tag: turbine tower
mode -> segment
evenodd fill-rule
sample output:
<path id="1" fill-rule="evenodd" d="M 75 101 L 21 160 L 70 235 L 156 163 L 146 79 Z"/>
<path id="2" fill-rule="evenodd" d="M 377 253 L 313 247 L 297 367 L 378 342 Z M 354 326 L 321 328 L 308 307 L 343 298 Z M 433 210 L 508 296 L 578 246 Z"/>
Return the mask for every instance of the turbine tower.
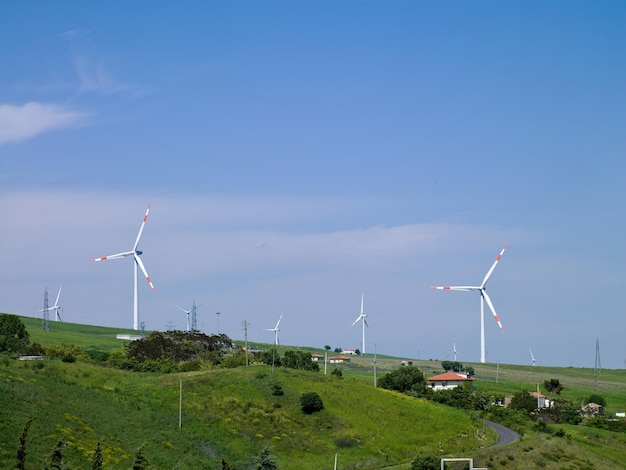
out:
<path id="1" fill-rule="evenodd" d="M 51 308 L 47 304 L 47 288 L 46 288 L 44 309 L 39 312 L 44 312 L 44 316 L 49 319 L 48 312 L 53 311 L 55 312 L 55 321 L 63 321 L 59 312 L 61 308 L 58 304 L 62 287 L 59 288 L 58 294 L 55 301 L 55 303 Z"/>
<path id="2" fill-rule="evenodd" d="M 494 308 L 491 300 L 486 291 L 486 285 L 496 266 L 502 257 L 508 245 L 504 245 L 504 246 L 479 286 L 433 286 L 432 289 L 442 290 L 465 291 L 480 291 L 481 311 L 481 353 L 480 362 L 485 364 L 485 340 L 484 317 L 484 302 L 486 301 L 501 331 L 504 332 L 504 329 Z"/>
<path id="3" fill-rule="evenodd" d="M 362 320 L 362 345 L 361 354 L 365 354 L 366 343 L 365 342 L 365 326 L 370 327 L 369 326 L 366 321 L 367 316 L 364 312 L 364 298 L 363 294 L 362 294 L 360 314 L 352 324 L 351 326 L 355 326 L 358 322 Z"/>
<path id="4" fill-rule="evenodd" d="M 283 315 L 281 314 L 275 327 L 271 329 L 265 329 L 268 331 L 273 331 L 275 335 L 275 338 L 274 345 L 278 345 L 279 343 L 279 338 L 278 333 L 280 330 L 279 325 L 282 319 Z"/>
<path id="5" fill-rule="evenodd" d="M 138 299 L 137 290 L 138 267 L 140 268 L 153 291 L 156 290 L 150 278 L 140 257 L 142 252 L 137 249 L 145 225 L 147 220 L 150 209 L 150 205 L 149 203 L 134 244 L 132 250 L 116 254 L 93 259 L 89 260 L 92 262 L 104 261 L 112 259 L 118 259 L 132 256 L 134 260 L 134 303 L 133 330 L 139 330 L 138 313 Z"/>

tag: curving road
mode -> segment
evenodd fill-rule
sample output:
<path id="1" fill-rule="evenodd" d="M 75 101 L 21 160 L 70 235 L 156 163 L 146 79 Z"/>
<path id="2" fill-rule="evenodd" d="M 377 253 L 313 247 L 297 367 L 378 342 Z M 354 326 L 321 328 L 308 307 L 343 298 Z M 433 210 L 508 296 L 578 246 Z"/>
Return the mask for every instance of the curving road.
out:
<path id="1" fill-rule="evenodd" d="M 518 440 L 520 436 L 518 433 L 500 424 L 484 419 L 483 418 L 483 422 L 497 433 L 499 437 L 499 439 L 495 444 L 489 447 L 499 447 L 505 445 L 510 444 Z"/>

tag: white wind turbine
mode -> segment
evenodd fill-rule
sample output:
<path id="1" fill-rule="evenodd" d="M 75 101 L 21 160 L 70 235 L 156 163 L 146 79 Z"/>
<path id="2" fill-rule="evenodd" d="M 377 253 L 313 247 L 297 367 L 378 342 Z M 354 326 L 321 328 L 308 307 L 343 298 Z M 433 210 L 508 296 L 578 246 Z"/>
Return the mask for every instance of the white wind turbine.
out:
<path id="1" fill-rule="evenodd" d="M 456 363 L 457 359 L 457 353 L 455 339 L 453 341 L 453 348 L 454 360 Z"/>
<path id="2" fill-rule="evenodd" d="M 536 364 L 536 360 L 534 356 L 530 347 L 529 346 L 530 357 L 531 355 L 532 365 L 535 366 Z"/>
<path id="3" fill-rule="evenodd" d="M 274 332 L 275 338 L 274 344 L 277 345 L 279 344 L 279 338 L 278 333 L 280 330 L 279 325 L 282 319 L 283 315 L 281 314 L 275 327 L 271 329 L 267 329 L 265 330 Z"/>
<path id="4" fill-rule="evenodd" d="M 155 291 L 155 288 L 140 258 L 142 252 L 137 249 L 145 224 L 147 220 L 150 209 L 150 205 L 149 203 L 134 244 L 132 250 L 116 254 L 90 260 L 92 262 L 103 261 L 113 259 L 118 259 L 132 256 L 134 260 L 134 306 L 133 329 L 138 330 L 139 329 L 138 316 L 138 299 L 137 290 L 138 266 L 139 266 L 152 290 Z"/>
<path id="5" fill-rule="evenodd" d="M 358 322 L 362 320 L 362 345 L 361 354 L 365 354 L 366 343 L 365 342 L 365 326 L 370 327 L 369 326 L 366 321 L 367 316 L 364 312 L 364 299 L 363 294 L 362 294 L 360 314 L 352 324 L 351 326 L 355 326 Z"/>
<path id="6" fill-rule="evenodd" d="M 190 314 L 195 315 L 195 313 L 197 309 L 198 308 L 204 304 L 197 305 L 196 307 L 195 300 L 193 300 L 192 305 L 192 309 L 190 310 L 186 310 L 179 306 L 176 306 L 187 315 L 187 330 L 185 331 L 189 332 L 191 327 L 190 326 Z"/>
<path id="7" fill-rule="evenodd" d="M 40 310 L 40 312 L 47 312 L 54 311 L 55 313 L 55 317 L 57 321 L 62 321 L 61 316 L 59 312 L 61 308 L 58 304 L 62 287 L 60 287 L 59 291 L 56 298 L 55 303 L 52 307 L 50 307 Z"/>
<path id="8" fill-rule="evenodd" d="M 499 254 L 484 278 L 480 286 L 433 286 L 432 289 L 444 290 L 467 291 L 479 291 L 481 296 L 481 353 L 480 362 L 485 364 L 485 341 L 484 318 L 484 301 L 486 301 L 492 313 L 502 332 L 504 332 L 504 329 L 494 308 L 491 300 L 486 291 L 486 285 L 494 270 L 508 246 L 509 245 L 505 245 Z"/>

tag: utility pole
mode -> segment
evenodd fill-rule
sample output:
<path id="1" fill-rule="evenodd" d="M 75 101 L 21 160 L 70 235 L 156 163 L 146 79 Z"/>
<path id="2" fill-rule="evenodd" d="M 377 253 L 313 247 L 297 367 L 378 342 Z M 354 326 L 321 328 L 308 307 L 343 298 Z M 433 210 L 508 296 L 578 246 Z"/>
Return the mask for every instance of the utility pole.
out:
<path id="1" fill-rule="evenodd" d="M 602 385 L 601 372 L 601 368 L 600 351 L 599 340 L 597 337 L 596 342 L 596 353 L 595 357 L 594 378 L 594 390 L 600 390 Z"/>
<path id="2" fill-rule="evenodd" d="M 375 342 L 375 349 L 373 366 L 374 368 L 374 387 L 377 388 L 377 371 L 376 366 L 377 366 L 376 362 L 377 350 L 377 346 Z"/>
<path id="3" fill-rule="evenodd" d="M 219 317 L 221 313 L 220 312 L 216 312 L 217 318 L 217 332 L 218 336 L 220 334 Z"/>
<path id="4" fill-rule="evenodd" d="M 249 366 L 248 351 L 247 328 L 248 327 L 247 320 L 244 320 L 243 323 L 244 329 L 245 347 L 246 367 L 248 367 Z M 218 315 L 218 319 L 219 321 L 219 317 Z"/>

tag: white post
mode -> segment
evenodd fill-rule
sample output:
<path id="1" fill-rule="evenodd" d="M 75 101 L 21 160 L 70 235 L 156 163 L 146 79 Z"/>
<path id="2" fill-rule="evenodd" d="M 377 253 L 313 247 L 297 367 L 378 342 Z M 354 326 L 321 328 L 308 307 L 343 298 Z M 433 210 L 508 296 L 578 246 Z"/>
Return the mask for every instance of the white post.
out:
<path id="1" fill-rule="evenodd" d="M 337 458 L 338 454 L 336 452 L 335 457 L 334 466 L 334 470 L 337 470 Z"/>
<path id="2" fill-rule="evenodd" d="M 179 405 L 179 429 L 183 428 L 182 427 L 182 377 L 180 380 Z"/>
<path id="3" fill-rule="evenodd" d="M 324 370 L 324 375 L 328 374 L 327 373 L 327 355 L 328 351 L 326 349 L 325 353 Z"/>

